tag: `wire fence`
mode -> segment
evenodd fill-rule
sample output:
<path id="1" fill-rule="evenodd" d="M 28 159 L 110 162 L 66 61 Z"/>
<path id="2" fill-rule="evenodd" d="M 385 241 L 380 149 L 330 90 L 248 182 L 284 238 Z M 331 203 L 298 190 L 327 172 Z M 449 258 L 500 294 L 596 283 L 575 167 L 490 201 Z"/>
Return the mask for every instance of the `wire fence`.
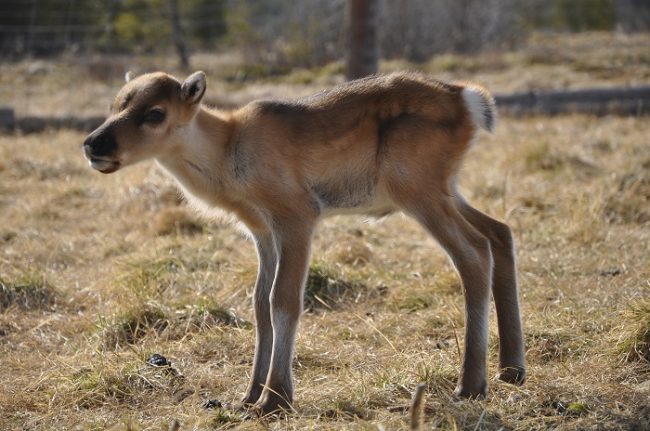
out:
<path id="1" fill-rule="evenodd" d="M 341 55 L 345 40 L 345 0 L 154 0 L 1 0 L 0 5 L 0 61 L 27 55 L 55 55 L 65 51 L 94 53 L 162 51 L 172 47 L 172 2 L 177 2 L 181 27 L 186 43 L 190 48 L 215 50 L 224 45 L 268 53 L 266 61 L 281 57 L 282 51 L 291 51 L 290 60 L 316 64 L 330 60 L 333 55 Z M 644 0 L 379 0 L 381 9 L 379 28 L 381 52 L 385 58 L 403 57 L 413 61 L 423 61 L 435 54 L 447 52 L 469 52 L 487 49 L 509 48 L 523 40 L 527 31 L 533 28 L 549 30 L 650 30 L 650 2 Z"/>
<path id="2" fill-rule="evenodd" d="M 0 80 L 0 106 L 13 107 L 18 117 L 64 117 L 69 114 L 100 117 L 126 70 L 139 67 L 143 70 L 173 70 L 176 62 L 171 21 L 172 13 L 167 0 L 0 0 L 0 76 L 8 70 L 21 76 Z M 193 54 L 191 68 L 207 68 L 208 73 L 222 67 L 229 54 L 235 52 L 248 67 L 245 73 L 283 73 L 297 67 L 315 67 L 344 58 L 346 37 L 346 0 L 303 0 L 299 2 L 288 0 L 179 0 L 181 28 L 189 49 Z M 436 53 L 457 49 L 478 50 L 498 46 L 509 38 L 523 40 L 518 4 L 529 3 L 510 0 L 380 0 L 381 6 L 379 31 L 382 58 L 398 57 L 417 62 L 428 60 Z M 642 5 L 625 11 L 637 11 L 637 21 L 650 8 L 632 0 L 622 0 L 618 3 Z M 25 58 L 30 59 L 23 66 L 1 69 L 6 65 Z M 40 56 L 54 57 L 53 61 L 39 61 Z M 640 110 L 647 112 L 645 101 Z"/>
<path id="3" fill-rule="evenodd" d="M 0 4 L 0 59 L 5 61 L 26 56 L 54 56 L 66 51 L 91 53 L 95 52 L 110 53 L 153 51 L 152 47 L 157 46 L 159 51 L 164 49 L 172 38 L 172 19 L 174 15 L 171 5 L 172 1 L 180 3 L 180 22 L 188 41 L 201 43 L 217 41 L 225 32 L 225 1 L 191 0 L 111 0 L 104 2 L 93 0 L 27 0 L 21 1 L 3 0 Z"/>

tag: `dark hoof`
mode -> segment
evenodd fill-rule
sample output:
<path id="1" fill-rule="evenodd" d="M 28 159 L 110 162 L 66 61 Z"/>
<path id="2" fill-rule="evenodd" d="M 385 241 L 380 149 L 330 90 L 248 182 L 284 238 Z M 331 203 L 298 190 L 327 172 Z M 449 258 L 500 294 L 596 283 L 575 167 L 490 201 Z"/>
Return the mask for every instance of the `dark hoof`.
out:
<path id="1" fill-rule="evenodd" d="M 454 390 L 453 397 L 458 400 L 465 399 L 484 400 L 487 396 L 487 383 L 485 383 L 481 386 L 477 386 L 476 388 L 458 387 Z"/>
<path id="2" fill-rule="evenodd" d="M 233 405 L 233 409 L 240 412 L 246 414 L 246 416 L 250 416 L 251 410 L 254 406 L 259 400 L 262 393 L 262 388 L 253 388 L 248 389 L 241 400 Z"/>
<path id="3" fill-rule="evenodd" d="M 502 368 L 496 378 L 506 383 L 513 384 L 519 386 L 523 385 L 525 381 L 526 377 L 526 372 L 524 368 L 516 366 Z"/>
<path id="4" fill-rule="evenodd" d="M 258 400 L 259 396 L 255 397 L 245 397 L 239 402 L 235 404 L 234 405 L 237 410 L 247 410 L 254 406 Z"/>
<path id="5" fill-rule="evenodd" d="M 284 415 L 292 413 L 294 410 L 290 402 L 274 393 L 266 393 L 252 406 L 251 411 L 255 412 L 258 417 L 275 416 Z"/>

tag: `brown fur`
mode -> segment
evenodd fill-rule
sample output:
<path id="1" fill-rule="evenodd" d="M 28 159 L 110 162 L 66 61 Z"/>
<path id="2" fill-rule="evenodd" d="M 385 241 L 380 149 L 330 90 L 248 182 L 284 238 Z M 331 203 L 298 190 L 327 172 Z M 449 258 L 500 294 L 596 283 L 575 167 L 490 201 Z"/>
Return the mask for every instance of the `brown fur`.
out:
<path id="1" fill-rule="evenodd" d="M 139 77 L 125 84 L 112 105 L 112 115 L 85 143 L 86 154 L 95 168 L 108 173 L 146 158 L 155 158 L 177 181 L 190 198 L 206 208 L 222 208 L 234 213 L 249 230 L 256 243 L 260 265 L 254 301 L 257 325 L 257 340 L 252 378 L 243 403 L 256 405 L 263 413 L 292 406 L 291 360 L 307 270 L 312 232 L 318 220 L 328 214 L 361 212 L 379 216 L 402 210 L 420 222 L 448 252 L 462 277 L 466 302 L 465 358 L 456 394 L 467 398 L 486 395 L 486 365 L 488 305 L 491 291 L 495 298 L 499 322 L 501 379 L 522 384 L 525 374 L 513 246 L 509 227 L 488 217 L 468 205 L 458 193 L 455 183 L 460 164 L 480 125 L 490 129 L 494 116 L 493 101 L 485 89 L 440 83 L 423 75 L 399 73 L 354 81 L 304 99 L 292 101 L 257 101 L 231 112 L 207 109 L 199 104 L 206 84 L 202 73 L 195 73 L 182 83 L 162 72 Z M 153 109 L 166 113 L 162 123 L 142 122 Z M 109 156 L 102 155 L 101 145 L 116 150 Z"/>

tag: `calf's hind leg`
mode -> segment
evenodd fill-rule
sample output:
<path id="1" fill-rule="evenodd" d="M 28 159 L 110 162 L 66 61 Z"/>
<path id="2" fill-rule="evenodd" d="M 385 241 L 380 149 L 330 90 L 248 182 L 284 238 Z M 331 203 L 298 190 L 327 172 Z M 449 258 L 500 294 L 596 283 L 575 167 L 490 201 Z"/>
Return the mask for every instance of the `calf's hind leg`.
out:
<path id="1" fill-rule="evenodd" d="M 490 292 L 492 269 L 492 257 L 489 240 L 469 223 L 460 213 L 451 197 L 444 195 L 438 200 L 427 201 L 417 200 L 416 194 L 409 194 L 413 200 L 408 202 L 401 201 L 406 211 L 413 216 L 433 235 L 449 255 L 459 273 L 463 286 L 465 301 L 465 328 L 464 355 L 461 373 L 455 393 L 459 397 L 471 398 L 482 397 L 487 394 L 486 363 L 488 340 L 488 323 Z"/>
<path id="2" fill-rule="evenodd" d="M 494 263 L 492 289 L 496 307 L 499 335 L 499 345 L 500 371 L 498 378 L 506 382 L 516 384 L 523 384 L 525 380 L 525 370 L 524 345 L 519 308 L 514 246 L 512 234 L 508 226 L 498 221 L 493 219 L 472 207 L 459 196 L 456 200 L 460 212 L 476 229 L 489 239 Z"/>

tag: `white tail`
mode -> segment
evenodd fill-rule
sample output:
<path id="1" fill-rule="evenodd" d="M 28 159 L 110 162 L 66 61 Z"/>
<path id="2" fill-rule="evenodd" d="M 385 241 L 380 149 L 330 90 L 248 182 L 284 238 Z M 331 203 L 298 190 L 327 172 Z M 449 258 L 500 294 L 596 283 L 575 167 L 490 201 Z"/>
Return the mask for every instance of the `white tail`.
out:
<path id="1" fill-rule="evenodd" d="M 481 87 L 473 85 L 465 87 L 462 91 L 462 95 L 466 106 L 475 124 L 480 127 L 490 132 L 493 132 L 496 124 L 497 114 L 496 105 L 494 99 L 488 91 Z"/>

